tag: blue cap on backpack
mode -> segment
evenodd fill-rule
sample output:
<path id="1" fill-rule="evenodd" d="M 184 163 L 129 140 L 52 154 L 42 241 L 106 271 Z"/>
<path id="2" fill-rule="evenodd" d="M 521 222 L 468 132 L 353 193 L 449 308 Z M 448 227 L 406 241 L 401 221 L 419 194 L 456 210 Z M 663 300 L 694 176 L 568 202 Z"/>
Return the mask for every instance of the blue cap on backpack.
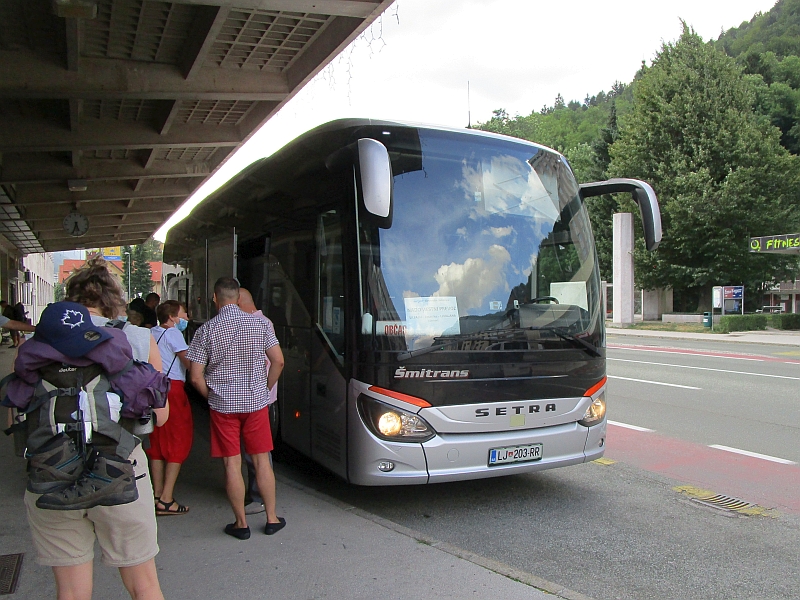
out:
<path id="1" fill-rule="evenodd" d="M 87 309 L 83 305 L 72 302 L 63 301 L 49 304 L 44 310 L 36 327 L 34 339 L 50 345 L 63 354 L 70 357 L 79 357 L 83 356 L 92 350 L 99 344 L 112 337 L 108 328 L 94 325 Z"/>

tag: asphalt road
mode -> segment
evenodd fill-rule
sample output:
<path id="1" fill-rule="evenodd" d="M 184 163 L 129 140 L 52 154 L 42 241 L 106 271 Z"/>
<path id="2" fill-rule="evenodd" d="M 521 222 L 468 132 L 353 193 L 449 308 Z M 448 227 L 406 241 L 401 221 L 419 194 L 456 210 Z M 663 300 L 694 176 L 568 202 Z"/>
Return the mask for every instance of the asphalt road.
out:
<path id="1" fill-rule="evenodd" d="M 637 338 L 616 338 L 609 336 L 608 373 L 610 380 L 609 419 L 654 430 L 666 435 L 703 444 L 715 444 L 800 462 L 800 353 L 793 347 L 740 346 L 733 342 L 698 342 L 656 341 Z"/>
<path id="2" fill-rule="evenodd" d="M 345 484 L 301 458 L 293 457 L 277 467 L 282 474 L 360 508 L 478 554 L 508 564 L 597 599 L 689 598 L 720 599 L 794 599 L 800 596 L 800 434 L 800 356 L 796 347 L 750 346 L 735 343 L 659 340 L 609 335 L 609 437 L 605 460 L 541 473 L 478 481 L 398 488 L 359 488 Z M 402 573 L 402 580 L 413 586 L 413 573 Z M 376 557 L 376 568 L 391 569 Z"/>

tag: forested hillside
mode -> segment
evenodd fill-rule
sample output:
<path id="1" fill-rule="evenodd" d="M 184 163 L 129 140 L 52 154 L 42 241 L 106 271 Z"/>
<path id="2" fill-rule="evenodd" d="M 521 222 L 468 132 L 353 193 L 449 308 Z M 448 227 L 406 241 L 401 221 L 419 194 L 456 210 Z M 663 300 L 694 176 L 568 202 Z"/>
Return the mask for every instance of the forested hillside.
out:
<path id="1" fill-rule="evenodd" d="M 717 41 L 704 41 L 685 24 L 677 41 L 664 44 L 650 65 L 644 64 L 630 84 L 614 83 L 608 91 L 577 101 L 565 102 L 559 94 L 554 103 L 526 116 L 510 116 L 501 108 L 481 128 L 538 142 L 563 151 L 581 182 L 621 176 L 634 177 L 650 181 L 659 196 L 665 235 L 656 253 L 644 252 L 641 236 L 637 235 L 636 282 L 644 288 L 673 287 L 677 310 L 708 310 L 712 285 L 745 284 L 748 297 L 754 300 L 765 287 L 795 274 L 798 266 L 795 258 L 749 254 L 748 237 L 800 230 L 800 212 L 797 200 L 800 177 L 800 0 L 780 0 L 772 10 L 724 33 Z M 610 280 L 612 267 L 612 214 L 620 210 L 636 210 L 625 196 L 590 198 L 589 209 L 597 241 L 602 278 Z"/>

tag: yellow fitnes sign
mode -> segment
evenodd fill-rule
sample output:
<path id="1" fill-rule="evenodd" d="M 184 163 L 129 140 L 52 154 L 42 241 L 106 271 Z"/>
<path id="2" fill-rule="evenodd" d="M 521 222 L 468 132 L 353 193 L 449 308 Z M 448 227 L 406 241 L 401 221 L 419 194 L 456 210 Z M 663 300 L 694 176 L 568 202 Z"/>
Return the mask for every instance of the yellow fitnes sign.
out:
<path id="1" fill-rule="evenodd" d="M 796 234 L 788 234 L 758 237 L 750 237 L 750 251 L 758 253 L 773 253 L 800 254 L 800 233 Z"/>

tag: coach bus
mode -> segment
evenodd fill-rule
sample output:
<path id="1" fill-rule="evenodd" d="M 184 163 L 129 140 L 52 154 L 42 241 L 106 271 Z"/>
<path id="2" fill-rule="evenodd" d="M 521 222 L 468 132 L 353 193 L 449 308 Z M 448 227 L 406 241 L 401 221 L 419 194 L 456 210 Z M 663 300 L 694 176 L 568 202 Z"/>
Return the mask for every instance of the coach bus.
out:
<path id="1" fill-rule="evenodd" d="M 187 301 L 193 328 L 214 316 L 212 285 L 219 276 L 234 276 L 251 291 L 257 306 L 273 321 L 286 361 L 271 421 L 276 442 L 290 446 L 352 483 L 362 485 L 416 484 L 508 475 L 588 462 L 603 456 L 606 437 L 606 373 L 604 315 L 596 251 L 584 198 L 605 193 L 630 192 L 640 209 L 646 246 L 654 250 L 662 235 L 657 199 L 648 183 L 624 178 L 580 186 L 563 155 L 537 144 L 485 132 L 369 120 L 339 120 L 307 132 L 274 155 L 254 163 L 196 207 L 190 215 L 168 232 L 164 261 L 183 266 L 185 273 L 170 288 Z"/>

